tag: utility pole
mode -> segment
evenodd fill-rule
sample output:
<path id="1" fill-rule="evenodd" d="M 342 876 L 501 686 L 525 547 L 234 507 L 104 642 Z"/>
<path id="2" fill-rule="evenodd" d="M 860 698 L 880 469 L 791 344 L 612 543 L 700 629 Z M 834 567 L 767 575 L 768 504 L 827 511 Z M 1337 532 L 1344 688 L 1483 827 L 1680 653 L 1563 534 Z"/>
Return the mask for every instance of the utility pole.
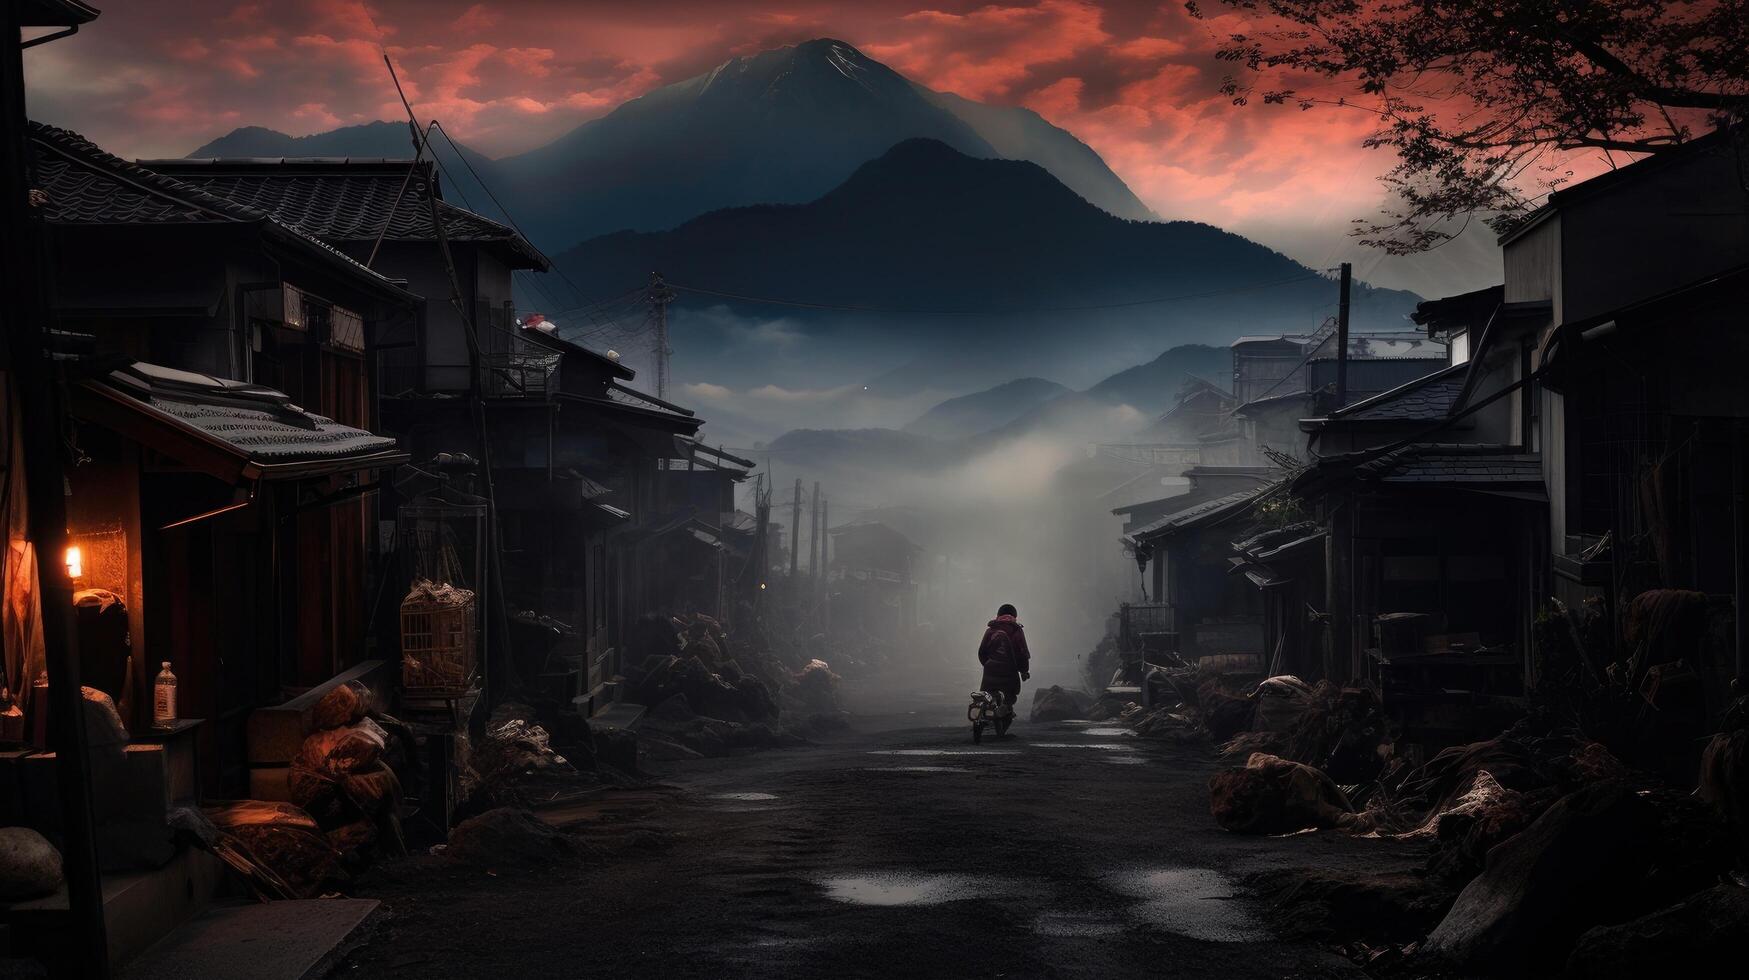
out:
<path id="1" fill-rule="evenodd" d="M 802 499 L 802 481 L 800 477 L 795 479 L 792 512 L 792 533 L 790 551 L 790 583 L 793 590 L 798 577 L 799 565 L 799 549 L 801 544 L 800 529 L 800 523 Z"/>
<path id="2" fill-rule="evenodd" d="M 667 398 L 669 378 L 669 358 L 673 352 L 669 342 L 667 310 L 676 297 L 674 291 L 667 286 L 660 273 L 652 272 L 647 295 L 648 308 L 647 319 L 652 330 L 655 367 L 655 393 L 658 398 Z"/>
<path id="3" fill-rule="evenodd" d="M 9 49 L 0 58 L 0 226 L 8 230 L 0 236 L 0 331 L 6 338 L 6 421 L 19 435 L 18 451 L 5 466 L 24 465 L 26 528 L 36 556 L 35 592 L 40 603 L 49 704 L 32 706 L 34 711 L 48 710 L 63 826 L 62 856 L 73 936 L 63 962 L 79 976 L 101 979 L 109 976 L 107 935 L 95 847 L 90 754 L 81 686 L 72 583 L 63 559 L 67 547 L 65 463 L 59 367 L 49 357 L 48 337 L 51 309 L 44 287 L 49 278 L 44 224 L 31 204 L 28 130 L 20 40 L 24 27 L 59 27 L 67 30 L 27 42 L 34 44 L 69 34 L 87 17 L 27 18 L 24 3 L 0 4 L 0 33 Z M 14 685 L 29 690 L 30 678 L 11 678 Z"/>
<path id="4" fill-rule="evenodd" d="M 1335 407 L 1339 408 L 1346 404 L 1348 388 L 1347 373 L 1349 349 L 1350 298 L 1351 292 L 1352 264 L 1345 262 L 1340 265 L 1339 304 L 1337 324 L 1337 366 Z"/>
<path id="5" fill-rule="evenodd" d="M 817 580 L 819 575 L 819 562 L 818 557 L 820 533 L 820 484 L 816 481 L 813 486 L 811 501 L 810 514 L 811 527 L 809 544 L 810 548 L 809 565 L 810 577 Z"/>
<path id="6" fill-rule="evenodd" d="M 821 568 L 822 582 L 826 581 L 824 577 L 829 570 L 829 550 L 830 540 L 829 513 L 829 499 L 824 497 L 821 501 L 821 514 L 820 521 L 821 543 L 819 551 Z"/>

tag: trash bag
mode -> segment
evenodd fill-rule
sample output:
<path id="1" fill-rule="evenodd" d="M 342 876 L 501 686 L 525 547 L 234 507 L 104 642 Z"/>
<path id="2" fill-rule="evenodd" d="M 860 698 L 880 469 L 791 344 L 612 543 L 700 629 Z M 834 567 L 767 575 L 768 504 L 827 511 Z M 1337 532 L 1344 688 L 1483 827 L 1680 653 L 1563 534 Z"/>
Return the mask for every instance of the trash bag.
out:
<path id="1" fill-rule="evenodd" d="M 367 717 L 353 725 L 314 733 L 306 738 L 288 773 L 288 787 L 291 800 L 311 813 L 320 824 L 326 827 L 351 819 L 342 804 L 346 801 L 339 782 L 347 775 L 374 770 L 380 766 L 387 742 L 387 734 Z"/>
<path id="2" fill-rule="evenodd" d="M 1220 773 L 1210 779 L 1211 813 L 1219 827 L 1236 833 L 1259 834 L 1289 833 L 1309 828 L 1334 828 L 1352 826 L 1358 821 L 1349 799 L 1320 769 L 1261 753 L 1254 754 L 1243 768 Z"/>
<path id="3" fill-rule="evenodd" d="M 369 708 L 370 698 L 368 690 L 356 682 L 349 682 L 337 686 L 318 701 L 312 710 L 311 717 L 312 726 L 318 731 L 353 725 L 365 717 Z"/>

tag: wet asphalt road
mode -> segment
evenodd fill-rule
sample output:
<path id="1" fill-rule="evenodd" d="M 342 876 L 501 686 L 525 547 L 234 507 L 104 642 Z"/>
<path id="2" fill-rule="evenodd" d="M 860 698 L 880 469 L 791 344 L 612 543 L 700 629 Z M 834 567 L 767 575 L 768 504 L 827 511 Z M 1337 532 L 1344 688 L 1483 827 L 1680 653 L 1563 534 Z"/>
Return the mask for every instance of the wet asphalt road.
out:
<path id="1" fill-rule="evenodd" d="M 376 872 L 360 893 L 385 899 L 391 916 L 337 972 L 341 976 L 710 977 L 1333 977 L 1361 975 L 1339 956 L 1273 939 L 1267 912 L 1236 892 L 1246 874 L 1295 864 L 1391 869 L 1416 860 L 1403 845 L 1320 833 L 1261 840 L 1219 832 L 1207 815 L 1206 778 L 1219 767 L 1205 750 L 1147 743 L 1110 724 L 1018 722 L 1011 738 L 972 746 L 960 696 L 939 691 L 864 698 L 852 728 L 819 746 L 656 767 L 666 792 L 628 794 L 573 814 L 575 830 L 610 853 L 607 865 L 592 870 L 482 873 L 423 858 Z"/>

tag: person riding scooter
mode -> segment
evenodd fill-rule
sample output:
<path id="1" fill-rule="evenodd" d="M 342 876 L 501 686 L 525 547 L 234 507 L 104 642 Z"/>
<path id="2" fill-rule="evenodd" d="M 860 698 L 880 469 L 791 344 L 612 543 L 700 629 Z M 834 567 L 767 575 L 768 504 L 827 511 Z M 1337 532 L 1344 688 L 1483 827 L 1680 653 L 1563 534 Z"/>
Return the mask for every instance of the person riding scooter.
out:
<path id="1" fill-rule="evenodd" d="M 989 622 L 978 651 L 978 658 L 984 670 L 980 690 L 993 695 L 1000 705 L 996 727 L 998 735 L 1005 733 L 1012 720 L 1022 681 L 1030 679 L 1030 656 L 1022 625 L 1018 622 L 1016 606 L 1004 603 L 998 610 L 997 617 Z"/>

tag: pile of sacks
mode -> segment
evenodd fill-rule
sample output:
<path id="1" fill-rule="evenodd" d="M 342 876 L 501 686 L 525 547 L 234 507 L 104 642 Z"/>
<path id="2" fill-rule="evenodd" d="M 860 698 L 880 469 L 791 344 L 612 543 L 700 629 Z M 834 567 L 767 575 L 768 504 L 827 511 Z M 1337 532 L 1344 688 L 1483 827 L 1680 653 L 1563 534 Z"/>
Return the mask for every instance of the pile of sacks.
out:
<path id="1" fill-rule="evenodd" d="M 403 786 L 393 763 L 405 766 L 411 761 L 411 733 L 394 718 L 371 710 L 369 692 L 361 686 L 346 684 L 337 687 L 317 703 L 312 713 L 313 730 L 291 763 L 288 783 L 291 801 L 303 810 L 349 862 L 363 864 L 376 849 L 393 857 L 406 853 L 399 812 Z"/>

